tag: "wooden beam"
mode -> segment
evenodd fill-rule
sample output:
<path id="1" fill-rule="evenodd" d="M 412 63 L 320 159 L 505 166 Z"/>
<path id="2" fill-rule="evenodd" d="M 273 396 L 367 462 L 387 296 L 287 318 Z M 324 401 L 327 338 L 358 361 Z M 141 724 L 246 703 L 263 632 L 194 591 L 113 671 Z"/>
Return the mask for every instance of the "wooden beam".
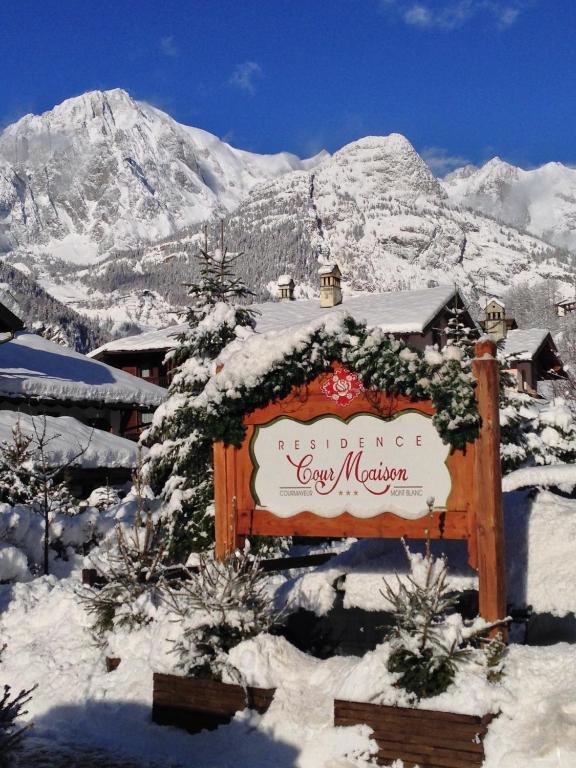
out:
<path id="1" fill-rule="evenodd" d="M 476 442 L 475 469 L 475 488 L 477 562 L 479 577 L 479 606 L 481 616 L 488 621 L 495 621 L 506 617 L 506 585 L 500 450 L 499 400 L 499 366 L 496 356 L 496 344 L 490 340 L 482 340 L 475 345 L 475 358 L 471 364 L 477 384 L 476 393 L 478 409 L 482 422 L 479 436 Z"/>
<path id="2" fill-rule="evenodd" d="M 395 538 L 426 539 L 428 535 L 434 539 L 451 539 L 460 540 L 468 538 L 468 510 L 452 510 L 448 512 L 437 512 L 415 520 L 406 519 L 391 513 L 384 513 L 371 518 L 357 518 L 346 512 L 332 518 L 325 518 L 309 512 L 303 512 L 288 518 L 281 518 L 266 510 L 259 509 L 247 510 L 238 510 L 237 532 L 245 535 L 326 537 Z"/>

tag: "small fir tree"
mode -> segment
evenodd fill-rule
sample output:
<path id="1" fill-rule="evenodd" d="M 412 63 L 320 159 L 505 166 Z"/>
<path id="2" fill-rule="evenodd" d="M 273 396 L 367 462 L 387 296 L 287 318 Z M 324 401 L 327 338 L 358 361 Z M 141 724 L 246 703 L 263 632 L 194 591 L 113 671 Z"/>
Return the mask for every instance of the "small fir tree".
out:
<path id="1" fill-rule="evenodd" d="M 210 548 L 213 541 L 213 517 L 211 509 L 213 494 L 212 471 L 212 440 L 204 432 L 201 412 L 196 406 L 196 401 L 210 377 L 215 373 L 217 357 L 230 342 L 251 332 L 254 325 L 254 312 L 239 303 L 252 295 L 240 278 L 234 276 L 234 263 L 241 254 L 230 254 L 225 247 L 223 228 L 221 224 L 219 247 L 211 252 L 208 245 L 208 233 L 205 229 L 205 242 L 199 256 L 201 270 L 199 282 L 188 285 L 191 304 L 186 314 L 189 330 L 179 338 L 179 345 L 170 357 L 175 368 L 166 403 L 158 409 L 152 427 L 142 438 L 151 448 L 148 475 L 155 489 L 162 492 L 164 503 L 163 517 L 173 543 L 171 555 L 176 560 L 184 560 L 191 551 L 201 552 Z"/>
<path id="2" fill-rule="evenodd" d="M 118 627 L 134 628 L 149 623 L 153 617 L 153 611 L 161 603 L 163 586 L 162 577 L 165 570 L 169 545 L 162 525 L 153 521 L 151 513 L 147 508 L 146 492 L 139 460 L 133 479 L 136 507 L 133 526 L 128 534 L 120 525 L 116 527 L 111 541 L 101 547 L 97 557 L 92 562 L 103 584 L 99 587 L 84 588 L 78 593 L 89 614 L 94 616 L 93 630 L 98 637 Z"/>
<path id="3" fill-rule="evenodd" d="M 22 432 L 20 418 L 16 423 L 12 428 L 12 441 L 3 441 L 0 445 L 0 501 L 11 505 L 31 503 L 36 499 L 40 491 L 39 483 L 33 475 L 34 458 L 33 435 Z"/>
<path id="4" fill-rule="evenodd" d="M 260 568 L 259 559 L 251 557 L 247 549 L 242 552 L 237 550 L 220 562 L 210 557 L 200 556 L 197 572 L 187 572 L 187 577 L 168 591 L 168 603 L 183 623 L 182 638 L 175 644 L 175 651 L 179 657 L 179 665 L 188 676 L 222 681 L 225 674 L 243 684 L 240 673 L 231 663 L 228 655 L 231 649 L 243 641 L 266 631 L 280 620 L 279 613 L 274 610 L 272 597 L 269 592 L 266 576 Z"/>
<path id="5" fill-rule="evenodd" d="M 43 571 L 46 576 L 49 572 L 50 527 L 57 514 L 74 514 L 76 510 L 76 503 L 63 479 L 66 469 L 75 464 L 86 451 L 89 445 L 78 446 L 78 450 L 65 462 L 58 461 L 51 452 L 50 443 L 62 436 L 56 433 L 49 435 L 47 417 L 32 417 L 32 433 L 24 434 L 19 419 L 12 430 L 13 438 L 11 443 L 3 442 L 0 447 L 0 481 L 4 498 L 10 503 L 23 503 L 28 505 L 43 518 Z M 8 480 L 13 477 L 13 489 L 12 494 L 6 487 Z"/>
<path id="6" fill-rule="evenodd" d="M 35 688 L 20 690 L 18 694 L 14 695 L 11 688 L 8 684 L 4 684 L 3 692 L 0 696 L 0 766 L 8 766 L 10 758 L 21 744 L 22 737 L 29 726 L 18 727 L 16 720 L 27 713 L 25 707 L 30 702 L 32 694 Z M 0 655 L 4 652 L 6 646 L 1 646 Z"/>
<path id="7" fill-rule="evenodd" d="M 447 345 L 452 345 L 458 347 L 464 351 L 466 359 L 474 356 L 474 345 L 476 341 L 476 333 L 475 329 L 467 325 L 463 320 L 467 310 L 460 304 L 457 292 L 451 305 L 447 310 L 449 318 L 444 332 Z"/>
<path id="8" fill-rule="evenodd" d="M 436 558 L 431 554 L 428 541 L 426 556 L 411 553 L 406 543 L 402 541 L 411 569 L 405 582 L 398 579 L 396 589 L 385 581 L 384 597 L 391 603 L 395 621 L 391 639 L 392 650 L 388 662 L 388 670 L 399 675 L 397 684 L 418 699 L 431 697 L 446 691 L 453 681 L 459 666 L 467 660 L 470 654 L 470 644 L 473 639 L 489 633 L 493 628 L 505 623 L 507 619 L 490 624 L 480 621 L 468 626 L 453 611 L 457 603 L 458 595 L 449 587 L 447 562 L 445 558 Z"/>

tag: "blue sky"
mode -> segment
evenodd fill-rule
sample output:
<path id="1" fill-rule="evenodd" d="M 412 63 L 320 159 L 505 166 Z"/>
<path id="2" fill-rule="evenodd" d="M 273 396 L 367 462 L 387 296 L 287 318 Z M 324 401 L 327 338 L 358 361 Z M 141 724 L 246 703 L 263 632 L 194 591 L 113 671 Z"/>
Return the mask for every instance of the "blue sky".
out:
<path id="1" fill-rule="evenodd" d="M 324 148 L 333 151 L 351 140 L 370 134 L 404 133 L 439 172 L 467 161 L 479 163 L 497 154 L 526 168 L 553 160 L 576 165 L 576 0 L 19 0 L 0 3 L 0 124 L 4 125 L 31 111 L 40 112 L 86 90 L 120 87 L 168 112 L 179 121 L 209 130 L 236 146 L 258 152 L 291 151 L 305 156 Z"/>

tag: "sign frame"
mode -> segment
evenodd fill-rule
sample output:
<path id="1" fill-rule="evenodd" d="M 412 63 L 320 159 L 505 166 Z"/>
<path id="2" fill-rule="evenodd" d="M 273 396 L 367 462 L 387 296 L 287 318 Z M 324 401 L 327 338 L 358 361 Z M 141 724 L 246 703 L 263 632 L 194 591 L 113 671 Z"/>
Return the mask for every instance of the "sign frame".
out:
<path id="1" fill-rule="evenodd" d="M 368 413 L 387 419 L 408 410 L 418 411 L 430 417 L 436 412 L 431 401 L 413 401 L 404 396 L 366 390 L 344 405 L 328 400 L 321 388 L 328 376 L 343 366 L 334 361 L 333 371 L 321 375 L 307 385 L 295 387 L 287 397 L 247 414 L 244 419 L 246 435 L 240 448 L 217 442 L 214 447 L 215 525 L 216 532 L 215 557 L 222 558 L 242 544 L 244 536 L 274 536 L 382 538 L 461 540 L 467 542 L 469 563 L 479 574 L 480 613 L 488 622 L 502 619 L 506 614 L 506 595 L 500 454 L 499 399 L 499 369 L 494 342 L 485 338 L 476 344 L 472 368 L 476 381 L 476 397 L 481 426 L 478 438 L 461 449 L 452 449 L 446 461 L 452 480 L 452 487 L 445 509 L 433 511 L 424 517 L 409 520 L 387 511 L 369 518 L 355 517 L 346 512 L 334 517 L 322 517 L 309 510 L 287 517 L 278 517 L 268 510 L 258 508 L 251 491 L 253 467 L 250 449 L 255 428 L 285 415 L 304 423 L 323 415 L 335 415 L 343 419 L 358 413 Z"/>

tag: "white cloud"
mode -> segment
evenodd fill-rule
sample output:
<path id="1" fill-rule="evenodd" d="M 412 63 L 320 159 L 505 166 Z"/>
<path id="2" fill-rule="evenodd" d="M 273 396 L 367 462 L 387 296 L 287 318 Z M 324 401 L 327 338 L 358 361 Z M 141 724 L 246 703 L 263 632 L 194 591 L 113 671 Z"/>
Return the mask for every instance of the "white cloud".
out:
<path id="1" fill-rule="evenodd" d="M 173 35 L 169 35 L 161 38 L 160 41 L 160 49 L 163 54 L 169 57 L 177 57 L 179 52 Z"/>
<path id="2" fill-rule="evenodd" d="M 263 76 L 263 71 L 260 65 L 255 62 L 249 61 L 237 65 L 229 81 L 230 84 L 240 89 L 245 91 L 251 95 L 255 95 L 255 81 Z"/>
<path id="3" fill-rule="evenodd" d="M 511 27 L 518 19 L 522 11 L 539 0 L 439 0 L 380 0 L 380 6 L 384 12 L 393 13 L 408 25 L 423 29 L 441 31 L 451 31 L 461 27 L 475 18 L 484 16 L 495 22 L 498 28 L 503 29 Z"/>
<path id="4" fill-rule="evenodd" d="M 450 155 L 446 149 L 438 147 L 429 147 L 423 149 L 420 153 L 421 157 L 431 169 L 435 176 L 442 177 L 448 173 L 458 168 L 469 164 L 470 162 L 466 157 L 455 155 Z"/>

